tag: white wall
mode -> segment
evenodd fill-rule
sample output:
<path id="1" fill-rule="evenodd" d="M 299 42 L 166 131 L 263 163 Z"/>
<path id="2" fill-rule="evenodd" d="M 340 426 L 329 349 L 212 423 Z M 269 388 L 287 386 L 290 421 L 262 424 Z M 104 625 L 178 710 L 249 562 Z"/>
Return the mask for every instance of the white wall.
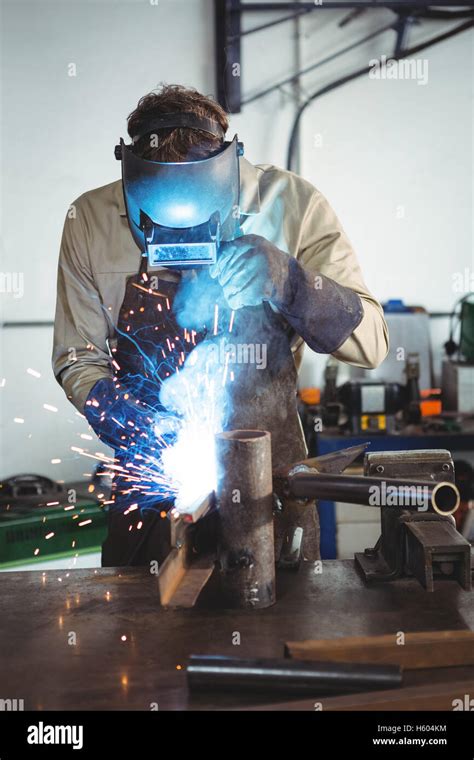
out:
<path id="1" fill-rule="evenodd" d="M 422 52 L 417 56 L 428 61 L 428 81 L 424 86 L 412 80 L 375 80 L 365 76 L 317 100 L 309 106 L 304 116 L 301 142 L 302 174 L 324 192 L 335 208 L 356 250 L 368 285 L 381 301 L 400 297 L 409 305 L 421 305 L 430 311 L 449 311 L 459 295 L 457 275 L 468 269 L 472 280 L 474 273 L 472 218 L 473 165 L 472 146 L 473 37 L 471 30 Z M 332 80 L 364 65 L 382 53 L 393 50 L 394 32 L 387 32 L 380 39 L 347 56 L 320 79 L 314 79 L 308 91 L 312 93 Z M 432 337 L 436 378 L 438 382 L 443 343 L 448 337 L 448 320 L 432 320 Z M 307 350 L 301 378 L 303 384 L 319 383 L 324 360 Z M 450 28 L 442 22 L 425 22 L 410 33 L 410 46 Z M 387 11 L 371 12 L 372 28 L 382 27 L 391 14 Z M 367 13 L 355 22 L 350 35 L 364 37 Z M 330 49 L 335 36 L 345 37 L 331 27 L 330 39 L 320 56 Z M 313 42 L 308 28 L 306 47 L 311 49 Z M 314 32 L 318 21 L 314 15 L 309 25 Z"/>
<path id="2" fill-rule="evenodd" d="M 69 203 L 85 190 L 119 178 L 119 166 L 112 155 L 117 138 L 125 133 L 125 118 L 141 96 L 162 81 L 183 83 L 214 93 L 213 24 L 211 0 L 159 0 L 157 5 L 143 0 L 2 2 L 2 125 L 1 272 L 24 272 L 24 297 L 0 293 L 0 319 L 10 321 L 51 320 L 54 314 L 56 263 L 62 224 Z M 471 42 L 466 34 L 426 53 L 429 63 L 429 83 L 424 87 L 412 82 L 377 82 L 366 79 L 346 86 L 312 105 L 303 118 L 301 170 L 332 201 L 357 249 L 369 285 L 381 299 L 398 296 L 434 309 L 450 309 L 455 296 L 450 286 L 452 272 L 470 266 L 472 181 Z M 32 469 L 66 480 L 80 477 L 91 468 L 69 451 L 86 428 L 55 382 L 49 367 L 52 332 L 50 328 L 0 330 L 0 380 L 7 379 L 0 391 L 0 476 Z M 289 85 L 232 116 L 231 127 L 245 142 L 248 159 L 284 165 L 293 105 Z M 294 63 L 295 29 L 291 22 L 243 39 L 242 86 L 248 95 L 290 74 Z M 335 24 L 345 13 L 325 10 L 301 21 L 303 65 L 355 40 L 392 18 L 388 11 L 370 11 L 343 30 Z M 301 80 L 308 93 L 384 51 L 390 53 L 393 35 L 388 36 Z M 244 23 L 247 28 L 271 19 L 268 14 L 249 14 Z M 437 33 L 443 26 L 429 22 L 412 39 Z M 319 371 L 309 353 L 305 371 L 312 377 Z M 396 207 L 405 206 L 405 218 L 396 219 Z M 26 373 L 28 366 L 41 372 L 41 379 Z M 57 414 L 44 410 L 44 402 L 59 408 Z M 67 76 L 70 63 L 77 66 L 77 76 Z M 323 147 L 315 147 L 315 134 L 322 134 Z M 15 415 L 26 419 L 22 426 L 13 422 Z M 53 457 L 63 460 L 59 465 L 50 464 Z"/>

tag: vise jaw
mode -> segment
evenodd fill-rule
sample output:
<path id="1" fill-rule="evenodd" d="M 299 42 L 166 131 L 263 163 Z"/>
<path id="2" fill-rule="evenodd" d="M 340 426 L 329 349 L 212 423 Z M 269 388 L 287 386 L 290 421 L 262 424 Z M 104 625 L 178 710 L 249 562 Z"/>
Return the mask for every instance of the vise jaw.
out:
<path id="1" fill-rule="evenodd" d="M 381 505 L 381 535 L 375 546 L 355 555 L 355 562 L 366 581 L 387 581 L 406 576 L 414 576 L 427 591 L 434 591 L 434 578 L 445 578 L 455 580 L 466 590 L 471 590 L 471 546 L 457 531 L 452 515 L 444 516 L 432 512 L 404 510 L 403 506 L 387 506 Z M 365 454 L 364 463 L 364 475 L 385 478 L 401 478 L 442 482 L 454 482 L 454 465 L 450 452 L 442 449 L 381 452 Z"/>

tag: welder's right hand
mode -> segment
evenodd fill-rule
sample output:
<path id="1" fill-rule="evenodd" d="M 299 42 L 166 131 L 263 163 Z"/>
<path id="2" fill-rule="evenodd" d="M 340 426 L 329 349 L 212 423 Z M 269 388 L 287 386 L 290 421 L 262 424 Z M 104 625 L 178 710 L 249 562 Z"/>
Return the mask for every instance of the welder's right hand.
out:
<path id="1" fill-rule="evenodd" d="M 158 447 L 154 431 L 157 416 L 156 412 L 146 407 L 120 388 L 116 388 L 114 381 L 110 378 L 105 378 L 98 381 L 93 387 L 88 395 L 84 409 L 84 415 L 98 437 L 102 441 L 113 449 L 127 451 L 131 448 L 145 445 Z"/>

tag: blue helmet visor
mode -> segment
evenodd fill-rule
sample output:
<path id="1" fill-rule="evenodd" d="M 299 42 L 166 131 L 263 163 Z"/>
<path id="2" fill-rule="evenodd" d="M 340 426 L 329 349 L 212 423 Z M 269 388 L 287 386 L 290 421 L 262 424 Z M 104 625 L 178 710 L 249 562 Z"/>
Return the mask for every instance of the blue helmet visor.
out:
<path id="1" fill-rule="evenodd" d="M 236 136 L 221 151 L 208 158 L 194 161 L 174 162 L 158 162 L 144 159 L 138 156 L 121 139 L 122 175 L 123 189 L 129 226 L 133 237 L 142 252 L 160 239 L 166 239 L 166 244 L 177 244 L 176 260 L 170 258 L 166 266 L 179 264 L 179 245 L 187 240 L 199 245 L 202 231 L 215 224 L 216 218 L 220 226 L 230 218 L 238 219 L 240 181 L 239 176 L 239 157 L 241 147 Z M 162 229 L 166 232 L 160 236 Z"/>

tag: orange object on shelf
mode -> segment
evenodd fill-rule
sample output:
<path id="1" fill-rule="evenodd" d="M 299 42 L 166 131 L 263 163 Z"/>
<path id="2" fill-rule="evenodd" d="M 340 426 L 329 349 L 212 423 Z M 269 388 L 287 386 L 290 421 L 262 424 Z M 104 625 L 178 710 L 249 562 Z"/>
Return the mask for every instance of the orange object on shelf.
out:
<path id="1" fill-rule="evenodd" d="M 316 405 L 320 403 L 321 396 L 321 392 L 319 388 L 315 387 L 310 387 L 308 388 L 304 388 L 299 390 L 299 396 L 301 400 L 305 403 L 309 405 Z"/>
<path id="2" fill-rule="evenodd" d="M 431 416 L 436 416 L 442 414 L 441 389 L 437 388 L 430 388 L 426 389 L 422 389 L 420 392 L 421 399 L 420 404 L 420 408 L 422 417 Z"/>

